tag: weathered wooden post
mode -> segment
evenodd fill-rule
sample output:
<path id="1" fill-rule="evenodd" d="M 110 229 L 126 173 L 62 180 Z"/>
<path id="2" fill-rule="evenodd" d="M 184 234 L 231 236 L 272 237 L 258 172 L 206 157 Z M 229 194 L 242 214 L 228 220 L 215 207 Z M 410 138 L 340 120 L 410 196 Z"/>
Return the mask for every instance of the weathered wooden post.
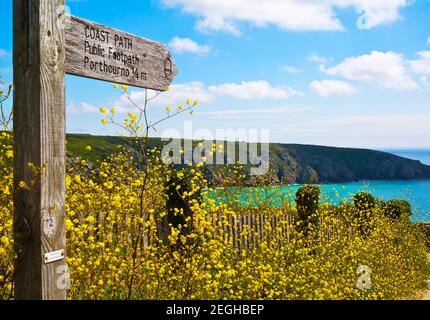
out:
<path id="1" fill-rule="evenodd" d="M 58 286 L 57 281 L 59 277 L 58 270 L 65 265 L 65 82 L 65 35 L 62 23 L 61 10 L 65 0 L 13 0 L 14 64 L 14 115 L 15 163 L 14 167 L 15 193 L 14 197 L 15 205 L 14 227 L 17 258 L 16 266 L 15 299 L 66 299 L 66 287 Z M 29 167 L 28 162 L 47 169 L 36 178 Z M 30 185 L 32 180 L 36 182 L 29 191 L 19 187 L 19 183 L 23 181 Z"/>
<path id="2" fill-rule="evenodd" d="M 177 74 L 176 66 L 166 46 L 148 39 L 142 38 L 76 17 L 66 18 L 64 0 L 14 0 L 13 12 L 14 54 L 14 151 L 15 155 L 14 174 L 14 201 L 15 205 L 14 222 L 15 247 L 17 255 L 15 283 L 15 299 L 61 300 L 66 298 L 67 270 L 65 263 L 66 250 L 65 217 L 65 73 L 161 91 L 165 91 Z M 28 167 L 29 163 L 43 170 L 37 175 Z M 20 186 L 21 182 L 25 182 L 30 188 Z"/>

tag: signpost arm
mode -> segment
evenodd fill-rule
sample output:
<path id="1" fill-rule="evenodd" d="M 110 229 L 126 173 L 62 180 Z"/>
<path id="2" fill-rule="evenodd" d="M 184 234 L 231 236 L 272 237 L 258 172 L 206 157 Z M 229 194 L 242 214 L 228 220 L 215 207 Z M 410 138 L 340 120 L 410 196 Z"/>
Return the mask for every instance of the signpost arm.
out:
<path id="1" fill-rule="evenodd" d="M 14 152 L 15 156 L 14 175 L 15 190 L 14 199 L 15 206 L 14 221 L 15 244 L 17 255 L 15 283 L 15 299 L 61 300 L 66 298 L 65 287 L 60 285 L 57 280 L 62 274 L 58 274 L 59 267 L 65 266 L 64 252 L 56 262 L 45 261 L 45 255 L 54 251 L 65 250 L 65 95 L 65 37 L 61 14 L 65 0 L 13 0 L 14 32 Z M 28 162 L 44 169 L 36 178 L 28 166 Z M 29 189 L 18 187 L 21 181 L 27 182 Z"/>

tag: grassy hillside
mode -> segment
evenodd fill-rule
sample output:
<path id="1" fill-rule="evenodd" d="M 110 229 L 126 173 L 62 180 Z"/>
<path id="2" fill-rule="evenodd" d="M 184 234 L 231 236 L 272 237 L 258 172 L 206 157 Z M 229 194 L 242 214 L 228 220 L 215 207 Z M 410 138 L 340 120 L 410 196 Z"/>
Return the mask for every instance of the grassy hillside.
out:
<path id="1" fill-rule="evenodd" d="M 401 180 L 412 179 L 430 179 L 430 167 L 422 164 L 418 161 L 407 159 L 383 152 L 363 149 L 339 148 L 321 146 L 286 144 L 271 144 L 270 149 L 272 178 L 281 182 L 290 183 L 302 183 L 345 182 L 361 180 L 384 180 L 397 179 Z M 126 145 L 131 146 L 130 139 L 125 137 L 78 135 L 73 134 L 67 136 L 67 147 L 69 155 L 82 157 L 91 161 L 100 160 L 115 152 L 118 145 Z M 222 173 L 219 166 L 209 166 L 213 179 L 222 179 Z M 150 148 L 163 146 L 164 142 L 157 138 L 151 138 L 150 143 Z M 85 150 L 86 146 L 92 146 L 92 152 Z"/>

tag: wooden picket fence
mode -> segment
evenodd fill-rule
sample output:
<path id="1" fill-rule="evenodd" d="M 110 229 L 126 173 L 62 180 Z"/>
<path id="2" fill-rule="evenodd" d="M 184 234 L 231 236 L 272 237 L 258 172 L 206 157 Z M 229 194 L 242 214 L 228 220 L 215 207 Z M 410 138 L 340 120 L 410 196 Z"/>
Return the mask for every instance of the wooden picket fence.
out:
<path id="1" fill-rule="evenodd" d="M 230 216 L 213 215 L 208 217 L 214 226 L 215 231 L 213 235 L 214 238 L 221 238 L 224 242 L 234 246 L 240 250 L 244 250 L 257 247 L 260 243 L 265 242 L 271 245 L 277 245 L 281 246 L 284 244 L 289 243 L 296 234 L 297 228 L 294 227 L 294 220 L 292 214 L 271 215 L 254 213 L 248 214 L 240 214 L 235 216 L 229 215 Z M 349 242 L 354 236 L 353 230 L 342 223 L 337 219 L 334 220 L 327 217 L 320 217 L 318 223 L 318 236 L 316 239 L 322 243 L 326 243 L 335 237 L 339 237 L 345 239 Z"/>
<path id="2" fill-rule="evenodd" d="M 251 213 L 249 214 L 240 214 L 235 216 L 231 215 L 225 216 L 217 215 L 219 216 L 212 215 L 208 217 L 215 228 L 214 238 L 219 238 L 239 249 L 249 249 L 258 246 L 259 243 L 265 242 L 269 243 L 276 239 L 279 245 L 285 242 L 289 242 L 292 236 L 293 225 L 292 224 L 292 215 L 288 214 L 282 215 L 274 215 L 270 216 L 266 214 Z"/>
<path id="3" fill-rule="evenodd" d="M 292 214 L 282 214 L 272 215 L 256 213 L 234 215 L 228 214 L 209 214 L 206 218 L 213 228 L 212 237 L 223 241 L 226 245 L 230 245 L 240 250 L 244 250 L 257 247 L 264 242 L 271 245 L 282 245 L 290 242 L 295 235 L 296 229 L 294 226 L 294 220 Z M 143 247 L 153 246 L 157 246 L 163 243 L 168 244 L 169 229 L 167 220 L 166 218 L 160 219 L 153 214 L 149 214 L 144 217 L 149 223 L 149 227 L 145 229 L 141 235 L 140 240 Z M 318 237 L 320 241 L 328 241 L 334 234 L 345 236 L 349 238 L 353 237 L 353 233 L 345 233 L 336 225 L 321 217 L 319 221 L 320 228 Z M 118 226 L 112 232 L 115 237 L 122 231 L 122 226 Z M 103 216 L 100 212 L 97 216 L 97 220 L 101 222 Z M 97 237 L 95 233 L 93 235 Z"/>

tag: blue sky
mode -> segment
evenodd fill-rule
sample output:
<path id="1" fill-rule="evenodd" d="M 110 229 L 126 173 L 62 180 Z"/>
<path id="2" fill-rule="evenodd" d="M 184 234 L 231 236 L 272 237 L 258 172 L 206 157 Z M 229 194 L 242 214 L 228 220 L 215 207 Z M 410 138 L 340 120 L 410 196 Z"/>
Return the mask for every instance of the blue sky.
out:
<path id="1" fill-rule="evenodd" d="M 193 129 L 245 129 L 269 129 L 271 142 L 298 143 L 353 147 L 388 148 L 430 147 L 430 2 L 423 0 L 323 0 L 319 1 L 275 0 L 258 1 L 254 0 L 128 0 L 122 5 L 118 1 L 86 0 L 68 0 L 67 4 L 72 14 L 169 45 L 180 71 L 169 92 L 163 94 L 151 105 L 150 116 L 155 120 L 165 115 L 165 107 L 182 104 L 186 98 L 200 100 L 197 115 L 172 119 L 160 126 L 156 135 L 167 129 L 182 129 L 185 121 L 192 121 Z M 67 132 L 112 135 L 119 133 L 115 127 L 101 125 L 99 106 L 114 107 L 124 111 L 131 110 L 110 83 L 67 76 Z M 0 11 L 0 73 L 5 83 L 12 82 L 12 0 L 2 0 Z M 140 104 L 142 100 L 141 89 L 131 88 L 132 95 Z"/>

